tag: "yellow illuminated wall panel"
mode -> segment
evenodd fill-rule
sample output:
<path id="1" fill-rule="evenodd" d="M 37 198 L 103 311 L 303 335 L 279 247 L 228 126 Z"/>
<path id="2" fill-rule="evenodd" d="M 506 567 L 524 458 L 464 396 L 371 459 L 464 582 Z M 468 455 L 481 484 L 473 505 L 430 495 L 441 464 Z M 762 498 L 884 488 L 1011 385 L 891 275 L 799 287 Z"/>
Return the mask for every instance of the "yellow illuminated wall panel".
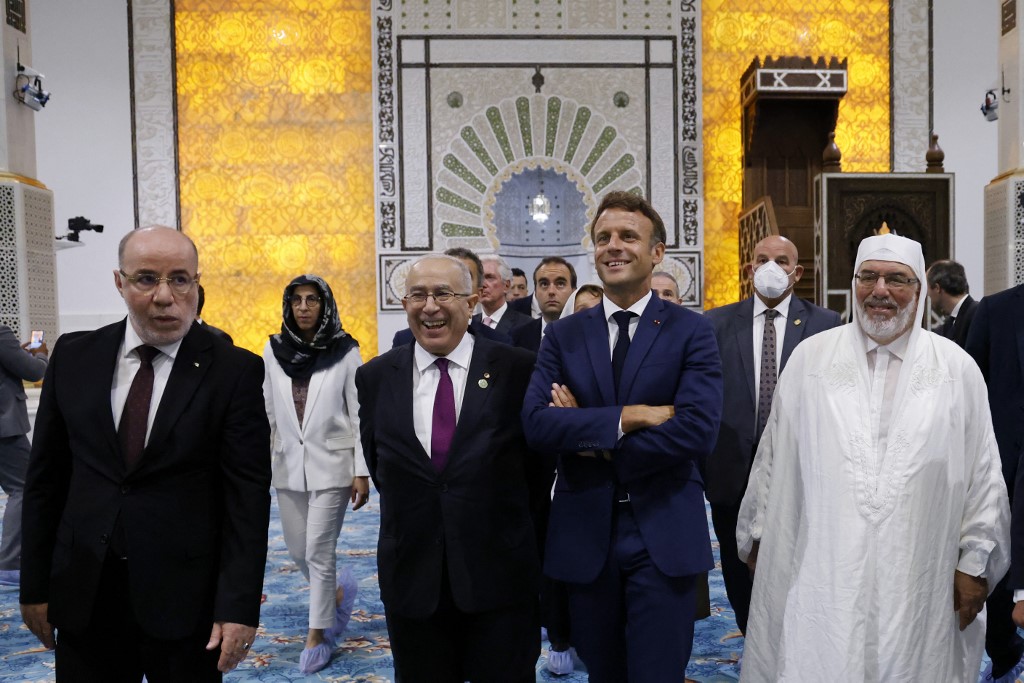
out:
<path id="1" fill-rule="evenodd" d="M 296 275 L 315 272 L 332 284 L 345 328 L 360 341 L 364 359 L 377 353 L 373 191 L 371 23 L 368 1 L 357 0 L 175 0 L 175 18 L 181 213 L 183 230 L 198 243 L 207 302 L 202 317 L 232 334 L 237 344 L 259 353 L 270 334 L 280 330 L 282 289 Z"/>
<path id="2" fill-rule="evenodd" d="M 887 172 L 889 168 L 889 1 L 881 0 L 703 0 L 702 5 L 705 225 L 705 306 L 709 308 L 738 300 L 739 292 L 738 221 L 741 202 L 742 166 L 741 111 L 739 88 L 741 75 L 754 58 L 779 55 L 848 58 L 849 89 L 839 108 L 836 141 L 843 154 L 843 170 L 853 172 Z"/>

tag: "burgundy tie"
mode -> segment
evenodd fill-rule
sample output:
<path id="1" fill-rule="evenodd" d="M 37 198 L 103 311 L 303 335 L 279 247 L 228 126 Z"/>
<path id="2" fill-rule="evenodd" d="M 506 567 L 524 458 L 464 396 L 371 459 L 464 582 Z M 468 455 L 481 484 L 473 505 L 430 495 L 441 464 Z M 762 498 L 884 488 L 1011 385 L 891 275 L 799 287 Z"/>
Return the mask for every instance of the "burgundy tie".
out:
<path id="1" fill-rule="evenodd" d="M 152 346 L 142 345 L 136 348 L 141 364 L 132 382 L 123 410 L 118 430 L 118 434 L 125 462 L 129 470 L 135 466 L 144 449 L 154 380 L 153 360 L 160 351 Z"/>
<path id="2" fill-rule="evenodd" d="M 439 357 L 435 362 L 439 370 L 440 375 L 433 408 L 431 440 L 431 461 L 438 472 L 442 471 L 447 463 L 449 451 L 454 435 L 456 424 L 455 404 L 453 383 L 448 372 L 449 359 Z"/>

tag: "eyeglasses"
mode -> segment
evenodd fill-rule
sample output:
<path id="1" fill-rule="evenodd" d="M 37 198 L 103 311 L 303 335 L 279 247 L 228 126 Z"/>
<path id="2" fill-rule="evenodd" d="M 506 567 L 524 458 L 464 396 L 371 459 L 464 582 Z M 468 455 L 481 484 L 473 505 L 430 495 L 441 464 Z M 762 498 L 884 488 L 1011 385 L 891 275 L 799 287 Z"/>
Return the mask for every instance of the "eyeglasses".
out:
<path id="1" fill-rule="evenodd" d="M 444 305 L 450 303 L 457 298 L 462 297 L 471 296 L 467 293 L 456 293 L 448 291 L 442 291 L 433 293 L 410 293 L 403 297 L 403 300 L 410 304 L 417 306 L 421 306 L 426 304 L 428 298 L 433 298 L 435 303 L 439 305 Z"/>
<path id="2" fill-rule="evenodd" d="M 321 297 L 314 295 L 308 295 L 304 296 L 298 295 L 292 295 L 289 299 L 291 306 L 298 307 L 305 303 L 308 308 L 314 308 L 319 307 L 322 301 Z"/>
<path id="3" fill-rule="evenodd" d="M 173 293 L 181 295 L 187 294 L 195 283 L 199 282 L 200 274 L 193 276 L 186 274 L 178 274 L 167 277 L 159 277 L 153 274 L 145 273 L 134 275 L 130 275 L 119 269 L 120 274 L 140 291 L 145 292 L 151 292 L 157 289 L 161 282 L 166 282 Z"/>
<path id="4" fill-rule="evenodd" d="M 907 277 L 899 274 L 884 275 L 874 272 L 866 271 L 859 274 L 855 275 L 859 286 L 866 289 L 873 288 L 880 279 L 881 279 L 890 290 L 900 290 L 910 285 L 920 283 L 919 279 Z"/>

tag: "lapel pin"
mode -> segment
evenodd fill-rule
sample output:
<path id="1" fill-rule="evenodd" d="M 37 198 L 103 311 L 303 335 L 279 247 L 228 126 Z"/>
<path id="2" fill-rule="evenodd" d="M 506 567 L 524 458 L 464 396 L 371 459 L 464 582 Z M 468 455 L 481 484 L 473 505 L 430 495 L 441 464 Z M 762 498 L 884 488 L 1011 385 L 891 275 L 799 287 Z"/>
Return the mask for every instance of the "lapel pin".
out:
<path id="1" fill-rule="evenodd" d="M 486 389 L 488 386 L 488 381 L 485 379 L 480 379 L 478 382 L 478 386 L 482 389 Z"/>
<path id="2" fill-rule="evenodd" d="M 489 379 L 490 377 L 490 376 L 489 372 L 485 372 L 483 375 L 483 376 L 485 379 Z"/>
<path id="3" fill-rule="evenodd" d="M 794 321 L 794 325 L 797 326 L 801 325 L 802 322 L 801 319 L 795 319 Z"/>
<path id="4" fill-rule="evenodd" d="M 654 319 L 653 322 L 656 325 L 660 325 L 661 323 L 661 321 L 656 319 Z"/>
<path id="5" fill-rule="evenodd" d="M 201 365 L 198 362 L 194 362 L 194 367 L 198 368 Z"/>

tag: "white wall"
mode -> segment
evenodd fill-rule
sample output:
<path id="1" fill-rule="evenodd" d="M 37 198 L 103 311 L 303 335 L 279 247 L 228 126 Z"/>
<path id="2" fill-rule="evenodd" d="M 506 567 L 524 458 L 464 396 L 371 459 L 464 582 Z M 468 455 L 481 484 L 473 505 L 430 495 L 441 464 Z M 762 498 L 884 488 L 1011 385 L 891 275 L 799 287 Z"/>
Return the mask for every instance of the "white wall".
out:
<path id="1" fill-rule="evenodd" d="M 45 86 L 53 95 L 46 108 L 35 114 L 38 179 L 54 191 L 56 234 L 65 234 L 69 218 L 80 215 L 105 226 L 104 233 L 82 232 L 82 247 L 63 250 L 57 253 L 58 297 L 61 332 L 93 328 L 123 317 L 125 308 L 114 287 L 112 271 L 116 266 L 117 241 L 134 227 L 127 10 L 125 0 L 30 0 L 29 29 L 32 41 L 32 67 L 46 75 Z"/>
<path id="2" fill-rule="evenodd" d="M 971 1 L 955 0 L 936 0 L 934 6 L 934 130 L 939 136 L 939 144 L 945 152 L 945 171 L 955 173 L 955 235 L 954 258 L 964 265 L 973 296 L 978 299 L 984 292 L 983 226 L 984 208 L 984 188 L 998 173 L 998 125 L 986 120 L 980 111 L 985 92 L 999 82 L 998 49 L 1000 26 L 1000 0 Z"/>

